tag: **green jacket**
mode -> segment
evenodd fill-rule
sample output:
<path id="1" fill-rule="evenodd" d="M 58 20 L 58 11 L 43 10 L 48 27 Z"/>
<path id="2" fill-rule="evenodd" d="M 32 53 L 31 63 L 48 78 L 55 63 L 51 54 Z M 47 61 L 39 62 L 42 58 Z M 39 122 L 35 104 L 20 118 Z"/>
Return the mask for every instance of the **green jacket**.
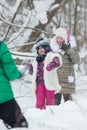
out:
<path id="1" fill-rule="evenodd" d="M 10 53 L 8 48 L 7 47 L 6 43 L 2 41 L 1 43 L 0 41 L 0 103 L 3 103 L 10 100 L 14 98 L 14 95 L 11 87 L 10 80 L 14 80 L 20 77 L 21 75 L 21 74 L 18 70 L 14 61 Z"/>

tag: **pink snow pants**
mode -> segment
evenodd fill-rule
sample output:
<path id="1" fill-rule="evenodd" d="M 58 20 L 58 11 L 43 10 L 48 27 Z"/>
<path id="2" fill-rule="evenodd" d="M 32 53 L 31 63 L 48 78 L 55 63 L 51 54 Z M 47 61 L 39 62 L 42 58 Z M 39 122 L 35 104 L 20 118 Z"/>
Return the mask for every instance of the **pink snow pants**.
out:
<path id="1" fill-rule="evenodd" d="M 46 105 L 54 105 L 54 95 L 55 91 L 53 90 L 47 90 L 44 84 L 39 84 L 37 85 L 36 96 L 36 108 L 42 109 L 46 109 Z"/>

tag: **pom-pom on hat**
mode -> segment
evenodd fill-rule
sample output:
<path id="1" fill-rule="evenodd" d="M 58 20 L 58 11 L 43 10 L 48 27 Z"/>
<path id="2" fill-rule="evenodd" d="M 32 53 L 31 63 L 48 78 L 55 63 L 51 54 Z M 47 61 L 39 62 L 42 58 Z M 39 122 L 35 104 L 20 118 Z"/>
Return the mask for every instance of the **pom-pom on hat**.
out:
<path id="1" fill-rule="evenodd" d="M 65 43 L 67 43 L 67 33 L 66 29 L 59 27 L 61 28 L 56 29 L 55 33 L 54 33 L 56 37 L 60 37 L 64 39 Z"/>

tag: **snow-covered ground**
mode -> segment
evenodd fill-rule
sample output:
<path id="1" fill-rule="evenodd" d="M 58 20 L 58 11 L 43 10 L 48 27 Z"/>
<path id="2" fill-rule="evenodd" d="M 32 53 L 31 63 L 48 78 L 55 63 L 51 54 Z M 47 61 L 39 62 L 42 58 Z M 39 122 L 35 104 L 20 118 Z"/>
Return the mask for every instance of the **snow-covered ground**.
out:
<path id="1" fill-rule="evenodd" d="M 15 94 L 16 99 L 21 107 L 22 110 L 29 123 L 29 130 L 87 130 L 87 76 L 83 75 L 82 77 L 81 75 L 77 78 L 76 83 L 76 95 L 73 95 L 73 101 L 69 101 L 65 102 L 62 101 L 61 105 L 57 106 L 48 106 L 46 110 L 40 110 L 35 108 L 35 95 L 31 92 L 32 88 L 31 87 L 30 76 L 28 75 L 26 75 L 24 81 L 23 79 L 12 82 L 13 90 Z M 0 121 L 0 129 L 2 130 L 6 130 L 6 129 L 2 121 Z M 13 130 L 27 130 L 24 128 L 17 128 Z"/>
<path id="2" fill-rule="evenodd" d="M 16 99 L 21 107 L 21 108 L 29 123 L 29 130 L 87 130 L 87 123 L 86 125 L 87 119 L 87 76 L 83 75 L 82 77 L 81 75 L 77 78 L 76 83 L 76 95 L 73 95 L 73 101 L 62 102 L 62 104 L 58 106 L 48 106 L 46 110 L 43 110 L 35 109 L 35 96 L 31 91 L 31 83 L 30 76 L 28 75 L 26 76 L 25 76 L 24 80 L 22 79 L 12 82 L 13 90 L 15 94 Z M 32 18 L 31 15 L 31 11 L 27 8 L 24 7 L 23 10 L 23 14 L 21 18 L 20 15 L 16 17 L 17 22 L 18 20 L 18 25 L 20 25 L 19 23 L 19 19 L 23 21 L 23 25 L 21 26 L 28 26 L 28 25 L 32 28 L 36 27 L 39 23 L 39 22 L 43 24 L 47 23 L 48 19 L 47 18 L 47 12 L 50 8 L 51 4 L 55 1 L 53 0 L 46 0 L 45 2 L 43 1 L 34 1 L 35 11 L 32 11 Z M 33 30 L 25 30 L 23 34 L 23 28 L 18 28 L 20 29 L 16 32 L 14 31 L 13 35 L 12 33 L 8 41 L 8 43 L 11 42 L 8 45 L 9 48 L 22 45 L 22 43 L 25 43 L 29 38 Z M 22 0 L 17 0 L 16 4 L 14 4 L 14 7 L 9 5 L 7 0 L 1 0 L 0 3 L 1 3 L 0 7 L 0 11 L 3 15 L 6 20 L 7 18 L 7 21 L 10 21 L 10 18 L 13 17 L 13 16 L 17 10 L 17 8 L 19 5 L 21 1 Z M 84 58 L 87 53 L 85 50 L 81 48 L 82 49 L 80 57 L 83 58 Z M 2 121 L 0 119 L 0 129 L 3 130 L 7 130 L 4 125 Z M 64 25 L 64 20 L 65 18 L 66 17 L 62 18 L 61 25 L 65 26 Z M 2 34 L 7 35 L 3 33 L 8 31 L 1 31 L 1 39 L 3 39 L 2 36 Z M 13 130 L 27 130 L 22 128 L 21 128 L 17 128 Z M 83 74 L 86 74 L 87 67 L 86 66 L 86 70 L 83 71 L 83 66 L 82 68 Z M 4 8 L 3 4 L 4 2 L 5 4 L 5 8 Z M 0 21 L 1 27 L 2 25 L 2 21 Z M 55 27 L 53 27 L 53 30 L 55 30 Z M 59 6 L 57 3 L 56 6 Z M 55 4 L 53 7 L 55 8 Z M 59 16 L 60 18 L 60 14 L 59 12 Z M 84 30 L 81 31 L 84 32 Z M 16 54 L 18 54 L 17 51 Z M 53 9 L 52 7 L 51 10 Z M 85 54 L 84 51 L 86 52 Z M 36 14 L 35 12 L 36 10 Z"/>

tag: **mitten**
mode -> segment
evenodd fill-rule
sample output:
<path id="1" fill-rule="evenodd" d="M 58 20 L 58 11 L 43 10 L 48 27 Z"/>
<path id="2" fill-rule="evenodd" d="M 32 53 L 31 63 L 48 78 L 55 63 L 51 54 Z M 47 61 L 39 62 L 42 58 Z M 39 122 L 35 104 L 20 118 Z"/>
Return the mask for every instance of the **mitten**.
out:
<path id="1" fill-rule="evenodd" d="M 27 65 L 29 68 L 29 74 L 31 74 L 32 76 L 33 72 L 33 68 L 32 64 L 27 64 Z"/>
<path id="2" fill-rule="evenodd" d="M 62 49 L 65 53 L 70 47 L 70 45 L 63 44 L 60 49 Z"/>
<path id="3" fill-rule="evenodd" d="M 46 68 L 47 71 L 51 71 L 52 69 L 52 67 L 49 63 Z"/>
<path id="4" fill-rule="evenodd" d="M 54 57 L 52 61 L 52 62 L 49 63 L 46 68 L 48 72 L 49 71 L 50 71 L 55 68 L 59 66 L 60 66 L 60 62 L 58 57 Z"/>

